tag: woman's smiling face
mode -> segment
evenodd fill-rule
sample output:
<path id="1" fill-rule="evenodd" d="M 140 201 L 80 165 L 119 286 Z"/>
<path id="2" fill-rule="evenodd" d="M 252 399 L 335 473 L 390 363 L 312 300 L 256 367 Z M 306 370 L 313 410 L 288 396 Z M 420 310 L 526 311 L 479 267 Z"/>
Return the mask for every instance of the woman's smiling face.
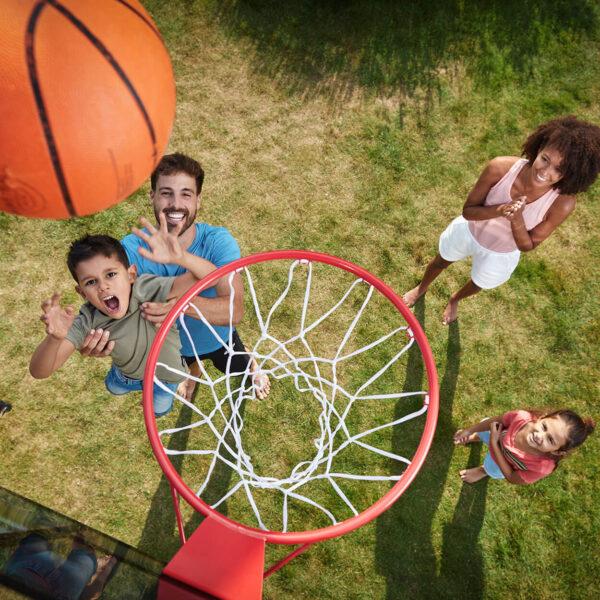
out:
<path id="1" fill-rule="evenodd" d="M 533 184 L 537 186 L 548 187 L 554 186 L 563 176 L 560 167 L 562 160 L 562 155 L 556 150 L 550 147 L 546 147 L 541 149 L 531 167 L 531 175 Z"/>

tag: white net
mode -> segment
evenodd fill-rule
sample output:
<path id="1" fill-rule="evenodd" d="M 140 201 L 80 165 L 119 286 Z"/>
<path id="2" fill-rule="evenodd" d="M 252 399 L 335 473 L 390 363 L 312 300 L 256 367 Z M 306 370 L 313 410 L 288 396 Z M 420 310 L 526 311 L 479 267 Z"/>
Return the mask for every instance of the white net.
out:
<path id="1" fill-rule="evenodd" d="M 388 486 L 401 478 L 421 434 L 428 405 L 428 391 L 408 389 L 406 373 L 401 376 L 398 365 L 405 369 L 408 355 L 418 350 L 411 330 L 395 307 L 370 284 L 336 268 L 326 267 L 315 286 L 315 263 L 305 260 L 283 261 L 287 274 L 268 274 L 271 296 L 259 295 L 250 267 L 238 271 L 245 280 L 247 309 L 241 328 L 247 352 L 234 349 L 233 331 L 235 291 L 232 272 L 229 276 L 230 300 L 229 304 L 230 336 L 224 340 L 194 304 L 187 305 L 228 351 L 227 372 L 214 375 L 198 357 L 202 352 L 195 345 L 182 314 L 177 317 L 179 326 L 192 345 L 199 368 L 199 375 L 184 374 L 197 384 L 196 401 L 192 403 L 175 393 L 175 400 L 191 414 L 187 421 L 158 431 L 167 453 L 185 470 L 183 461 L 192 461 L 186 472 L 186 483 L 215 509 L 223 510 L 227 503 L 243 497 L 250 525 L 266 530 L 289 531 L 292 511 L 316 513 L 329 525 L 357 514 L 386 490 L 380 487 L 370 494 L 363 486 Z M 415 422 L 412 445 L 400 443 L 394 433 L 399 425 Z M 269 376 L 272 393 L 267 399 L 257 400 L 253 380 Z M 232 371 L 235 356 L 248 353 L 253 359 L 243 371 Z M 305 438 L 300 450 L 290 442 L 294 427 Z M 254 418 L 248 407 L 257 403 L 265 414 L 261 420 Z M 278 393 L 287 410 L 285 419 L 274 405 Z M 373 321 L 373 315 L 379 315 L 386 304 L 391 317 Z M 265 494 L 272 498 L 275 493 L 279 500 L 263 510 Z M 263 447 L 262 461 L 248 446 Z M 226 483 L 213 484 L 227 472 Z M 254 331 L 253 344 L 248 344 L 248 335 Z M 155 376 L 155 383 L 167 390 Z M 248 431 L 250 418 L 254 432 Z"/>

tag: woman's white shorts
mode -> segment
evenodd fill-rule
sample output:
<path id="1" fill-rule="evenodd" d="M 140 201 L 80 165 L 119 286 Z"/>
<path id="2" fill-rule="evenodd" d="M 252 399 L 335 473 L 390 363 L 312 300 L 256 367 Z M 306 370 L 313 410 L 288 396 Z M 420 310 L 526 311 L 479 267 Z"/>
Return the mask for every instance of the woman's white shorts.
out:
<path id="1" fill-rule="evenodd" d="M 469 229 L 467 220 L 460 216 L 453 220 L 441 235 L 439 241 L 439 253 L 445 260 L 453 262 L 472 256 L 471 280 L 479 287 L 483 289 L 492 289 L 508 281 L 518 264 L 520 256 L 520 251 L 516 250 L 506 253 L 500 253 L 489 250 L 480 245 L 474 238 Z"/>

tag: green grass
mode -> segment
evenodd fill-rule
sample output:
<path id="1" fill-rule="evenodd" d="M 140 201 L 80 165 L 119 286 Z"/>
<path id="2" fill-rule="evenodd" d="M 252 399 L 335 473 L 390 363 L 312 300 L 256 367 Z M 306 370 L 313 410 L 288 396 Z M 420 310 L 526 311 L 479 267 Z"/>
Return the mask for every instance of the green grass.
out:
<path id="1" fill-rule="evenodd" d="M 333 253 L 364 266 L 401 292 L 415 284 L 435 250 L 438 235 L 459 209 L 487 159 L 500 154 L 517 155 L 525 136 L 541 121 L 569 112 L 600 123 L 600 27 L 598 6 L 592 2 L 316 2 L 147 2 L 171 52 L 177 80 L 178 107 L 171 147 L 199 158 L 207 170 L 201 219 L 231 228 L 245 254 L 276 248 L 300 247 Z M 509 284 L 463 303 L 458 324 L 445 329 L 440 316 L 449 295 L 468 278 L 468 265 L 455 265 L 442 276 L 415 310 L 431 343 L 440 376 L 440 417 L 434 443 L 424 468 L 405 495 L 377 521 L 338 540 L 320 543 L 265 582 L 265 598 L 596 598 L 600 590 L 596 547 L 600 534 L 600 511 L 595 500 L 600 490 L 600 445 L 594 436 L 550 478 L 527 488 L 492 482 L 462 487 L 457 470 L 482 461 L 482 448 L 454 448 L 450 438 L 456 428 L 515 407 L 567 406 L 598 419 L 598 357 L 600 353 L 600 284 L 598 278 L 599 185 L 582 195 L 573 217 L 533 253 L 525 255 Z M 76 358 L 48 381 L 33 381 L 27 372 L 29 357 L 42 336 L 38 304 L 56 288 L 71 302 L 78 302 L 64 260 L 68 242 L 87 231 L 123 236 L 149 209 L 146 186 L 122 204 L 94 216 L 62 222 L 38 221 L 0 214 L 0 361 L 0 398 L 13 402 L 14 410 L 0 421 L 1 484 L 165 560 L 179 547 L 168 488 L 150 449 L 137 399 L 107 396 L 102 381 L 109 362 Z M 269 443 L 286 442 L 292 455 L 304 451 L 315 430 L 314 417 L 299 418 L 301 406 L 289 406 L 284 386 L 267 403 L 247 408 L 249 421 L 270 430 Z M 400 387 L 421 386 L 424 372 L 416 357 L 408 357 L 399 370 Z M 411 447 L 419 432 L 407 427 L 382 440 L 391 450 Z M 269 447 L 257 436 L 247 438 L 261 465 L 269 463 Z M 281 280 L 265 277 L 261 293 L 273 298 Z M 269 548 L 268 560 L 282 556 L 282 548 Z M 240 325 L 242 337 L 250 337 L 252 323 Z M 199 520 L 188 511 L 188 534 Z M 386 327 L 384 317 L 371 321 L 370 328 Z M 297 424 L 288 437 L 280 423 Z M 372 459 L 349 455 L 348 464 Z"/>

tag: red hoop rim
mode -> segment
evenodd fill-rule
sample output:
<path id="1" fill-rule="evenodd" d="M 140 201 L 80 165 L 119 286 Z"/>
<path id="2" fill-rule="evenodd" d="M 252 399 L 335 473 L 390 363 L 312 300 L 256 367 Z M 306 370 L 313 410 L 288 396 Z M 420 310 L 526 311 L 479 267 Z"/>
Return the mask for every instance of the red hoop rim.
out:
<path id="1" fill-rule="evenodd" d="M 146 429 L 155 457 L 172 486 L 195 510 L 218 521 L 223 525 L 241 531 L 250 536 L 261 538 L 270 543 L 287 544 L 308 544 L 346 534 L 370 522 L 390 507 L 410 485 L 423 465 L 431 445 L 436 427 L 439 408 L 438 378 L 432 352 L 424 332 L 418 321 L 399 296 L 385 283 L 358 265 L 332 255 L 304 250 L 278 250 L 250 255 L 232 262 L 216 270 L 198 282 L 180 299 L 169 313 L 162 324 L 151 347 L 144 374 L 143 406 Z M 394 304 L 409 325 L 423 357 L 429 385 L 426 420 L 422 436 L 411 463 L 394 486 L 372 505 L 359 514 L 333 525 L 309 531 L 283 532 L 266 531 L 248 526 L 228 518 L 209 506 L 190 489 L 170 462 L 159 437 L 153 410 L 153 380 L 155 368 L 163 341 L 183 306 L 189 303 L 192 298 L 225 275 L 251 265 L 274 260 L 307 260 L 335 266 L 353 274 L 370 284 Z"/>

